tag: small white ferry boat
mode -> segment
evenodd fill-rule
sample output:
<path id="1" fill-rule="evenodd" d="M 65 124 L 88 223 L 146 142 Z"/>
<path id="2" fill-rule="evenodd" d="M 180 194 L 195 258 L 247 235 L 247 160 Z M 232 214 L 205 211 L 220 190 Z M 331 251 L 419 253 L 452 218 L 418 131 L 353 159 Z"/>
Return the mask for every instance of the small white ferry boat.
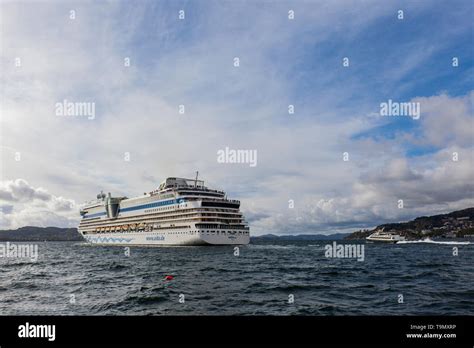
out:
<path id="1" fill-rule="evenodd" d="M 405 241 L 405 237 L 402 236 L 393 232 L 384 232 L 382 229 L 381 231 L 377 231 L 367 237 L 366 240 L 372 242 L 394 243 L 400 242 L 401 241 Z"/>

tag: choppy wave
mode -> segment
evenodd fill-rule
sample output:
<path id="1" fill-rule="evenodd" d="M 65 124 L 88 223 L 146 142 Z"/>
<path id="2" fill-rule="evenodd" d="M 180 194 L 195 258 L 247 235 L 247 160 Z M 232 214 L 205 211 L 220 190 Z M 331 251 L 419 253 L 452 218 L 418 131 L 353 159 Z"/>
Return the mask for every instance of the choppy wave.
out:
<path id="1" fill-rule="evenodd" d="M 366 248 L 364 261 L 360 262 L 353 258 L 326 258 L 324 248 L 318 242 L 270 241 L 255 242 L 241 249 L 238 257 L 230 247 L 131 248 L 130 257 L 115 248 L 103 247 L 84 248 L 81 243 L 46 243 L 40 247 L 40 262 L 0 259 L 0 305 L 3 315 L 72 315 L 283 315 L 427 315 L 473 315 L 474 308 L 467 303 L 472 297 L 472 285 L 465 279 L 474 279 L 474 249 L 465 242 L 421 240 L 389 245 L 374 244 Z M 456 245 L 462 248 L 462 257 L 454 257 L 442 248 L 430 247 L 422 243 Z M 400 291 L 416 305 L 401 307 L 396 300 Z M 69 303 L 71 294 L 75 296 L 76 306 Z M 294 304 L 288 305 L 289 295 L 294 295 Z M 163 279 L 171 273 L 175 279 L 168 281 Z M 185 303 L 179 303 L 180 295 L 185 295 Z"/>

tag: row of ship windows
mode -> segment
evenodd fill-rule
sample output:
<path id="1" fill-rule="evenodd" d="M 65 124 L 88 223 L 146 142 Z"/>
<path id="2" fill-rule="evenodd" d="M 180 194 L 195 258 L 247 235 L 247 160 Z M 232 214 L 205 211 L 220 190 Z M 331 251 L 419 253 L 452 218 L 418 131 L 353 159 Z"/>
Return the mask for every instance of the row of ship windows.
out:
<path id="1" fill-rule="evenodd" d="M 197 213 L 195 212 L 189 211 L 189 212 L 182 214 L 164 215 L 157 214 L 153 214 L 153 216 L 156 216 L 164 220 L 167 219 L 173 219 L 181 217 L 188 217 L 189 219 L 189 215 L 194 215 Z M 135 218 L 142 219 L 145 217 L 141 216 L 131 216 L 129 217 L 127 216 L 123 218 L 128 218 L 132 219 Z M 145 211 L 145 213 L 153 213 L 153 211 L 151 210 L 149 211 Z M 176 211 L 177 214 L 180 211 Z"/>
<path id="2" fill-rule="evenodd" d="M 175 205 L 167 207 L 151 209 L 148 209 L 144 210 L 145 213 L 150 212 L 166 211 L 171 210 L 177 210 L 177 208 L 185 207 L 184 208 L 188 207 L 188 205 L 186 204 L 182 204 L 180 205 Z M 231 209 L 218 209 L 206 208 L 206 211 L 210 212 L 214 211 L 223 212 L 235 212 L 236 209 L 235 208 Z"/>
<path id="3" fill-rule="evenodd" d="M 239 229 L 242 227 L 240 226 L 225 225 L 207 224 L 202 223 L 198 223 L 197 222 L 196 227 L 203 229 L 208 229 L 210 230 L 218 228 L 223 229 Z"/>
<path id="4" fill-rule="evenodd" d="M 161 208 L 151 209 L 144 210 L 145 213 L 152 212 L 164 211 L 169 210 L 176 210 L 177 207 L 180 207 L 180 206 L 169 206 L 171 207 L 165 207 Z M 182 208 L 183 207 L 187 207 L 187 204 L 183 204 L 185 205 L 181 205 Z"/>
<path id="5" fill-rule="evenodd" d="M 209 214 L 205 213 L 191 212 L 192 211 L 182 214 L 177 214 L 161 216 L 161 215 L 150 212 L 151 216 L 160 218 L 163 222 L 167 220 L 180 220 L 191 221 L 197 219 L 195 218 L 200 218 L 207 221 L 217 221 L 220 219 L 233 219 L 228 221 L 234 222 L 242 220 L 242 214 L 227 214 L 213 213 Z M 136 217 L 124 217 L 124 219 L 143 219 L 143 216 L 138 216 Z"/>
<path id="6" fill-rule="evenodd" d="M 167 234 L 192 234 L 201 232 L 201 234 L 205 234 L 204 233 L 208 235 L 211 234 L 215 234 L 219 235 L 222 234 L 224 235 L 228 233 L 229 234 L 234 234 L 245 235 L 250 233 L 247 231 L 194 231 L 184 232 L 178 231 L 176 232 L 167 232 Z M 155 235 L 161 235 L 159 234 L 152 234 Z"/>
<path id="7" fill-rule="evenodd" d="M 228 213 L 226 214 L 228 215 L 234 215 L 239 212 L 234 209 L 210 209 L 198 210 L 195 208 L 189 208 L 191 209 L 186 209 L 189 213 L 193 212 L 194 213 L 199 213 L 210 214 L 216 212 Z M 172 210 L 177 212 L 180 211 L 180 212 L 185 210 L 180 210 L 179 210 L 174 207 L 163 207 L 165 208 L 148 209 L 144 210 L 144 213 L 156 212 L 163 211 L 167 211 Z M 183 207 L 187 207 L 187 204 L 183 206 Z"/>

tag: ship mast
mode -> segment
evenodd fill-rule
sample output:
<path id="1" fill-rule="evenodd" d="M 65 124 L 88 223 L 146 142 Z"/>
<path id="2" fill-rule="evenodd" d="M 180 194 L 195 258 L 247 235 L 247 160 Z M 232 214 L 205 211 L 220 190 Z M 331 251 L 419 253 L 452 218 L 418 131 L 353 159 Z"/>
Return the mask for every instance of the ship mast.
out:
<path id="1" fill-rule="evenodd" d="M 198 173 L 200 172 L 196 171 L 195 185 L 195 189 L 197 187 Z"/>

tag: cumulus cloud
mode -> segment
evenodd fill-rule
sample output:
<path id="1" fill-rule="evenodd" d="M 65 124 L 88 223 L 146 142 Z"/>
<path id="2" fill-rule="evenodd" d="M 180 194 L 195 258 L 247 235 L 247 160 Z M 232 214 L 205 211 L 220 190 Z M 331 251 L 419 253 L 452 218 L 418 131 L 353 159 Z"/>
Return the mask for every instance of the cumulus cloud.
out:
<path id="1" fill-rule="evenodd" d="M 153 189 L 167 176 L 192 176 L 197 169 L 210 186 L 228 190 L 230 198 L 239 198 L 254 233 L 295 233 L 341 230 L 472 206 L 472 92 L 465 88 L 463 93 L 419 93 L 417 84 L 421 79 L 407 77 L 421 67 L 431 65 L 426 61 L 472 29 L 459 11 L 450 11 L 449 5 L 439 11 L 446 20 L 437 23 L 440 37 L 420 34 L 393 41 L 371 39 L 375 28 L 391 29 L 384 23 L 394 18 L 398 5 L 372 1 L 352 3 L 330 2 L 321 7 L 310 2 L 276 2 L 270 7 L 244 2 L 223 5 L 212 1 L 187 3 L 185 22 L 177 19 L 178 4 L 141 1 L 132 7 L 125 1 L 68 4 L 30 3 L 2 3 L 1 65 L 4 88 L 2 98 L 2 183 L 0 187 L 4 226 L 20 226 L 28 224 L 74 225 L 79 217 L 76 202 L 88 201 L 101 190 L 131 197 Z M 373 106 L 399 89 L 410 94 L 409 99 L 422 105 L 416 131 L 401 129 L 394 137 L 370 137 L 370 132 L 382 121 L 373 116 Z M 54 104 L 65 99 L 96 102 L 96 119 L 55 116 Z M 226 147 L 258 150 L 258 167 L 217 163 L 216 153 Z M 411 19 L 428 20 L 439 13 L 424 1 L 405 5 Z M 433 146 L 433 152 L 411 158 L 406 151 Z M 339 63 L 346 54 L 351 56 L 351 69 L 343 69 Z M 286 18 L 290 3 L 296 14 L 294 22 Z M 397 199 L 404 199 L 406 209 L 397 209 Z M 68 18 L 71 7 L 76 8 L 76 20 Z M 233 58 L 240 57 L 240 68 L 233 67 Z M 295 114 L 288 115 L 288 104 L 295 105 Z M 342 161 L 342 153 L 349 152 L 350 161 Z M 366 52 L 384 52 L 384 59 Z M 361 132 L 368 132 L 368 138 L 354 137 Z M 453 152 L 459 153 L 459 162 L 452 161 Z M 124 67 L 124 58 L 130 58 L 131 67 Z M 415 32 L 431 28 L 420 24 Z M 185 114 L 179 114 L 179 105 L 185 105 Z M 16 57 L 21 59 L 21 67 L 14 66 Z M 295 202 L 294 208 L 288 208 L 289 199 Z"/>
<path id="2" fill-rule="evenodd" d="M 470 91 L 466 96 L 451 97 L 444 93 L 444 94 L 428 97 L 422 97 L 413 99 L 414 102 L 420 102 L 422 114 L 421 119 L 423 130 L 423 137 L 421 141 L 423 143 L 440 147 L 446 147 L 454 144 L 463 147 L 472 147 L 474 143 L 474 128 L 473 119 L 474 91 Z"/>
<path id="3" fill-rule="evenodd" d="M 474 206 L 474 166 L 469 162 L 459 163 L 441 162 L 436 168 L 421 170 L 415 174 L 412 169 L 406 168 L 406 164 L 401 165 L 405 170 L 391 173 L 387 172 L 390 168 L 400 169 L 401 160 L 394 160 L 393 163 L 388 163 L 386 168 L 381 170 L 379 175 L 370 175 L 360 178 L 354 183 L 346 191 L 334 196 L 320 199 L 301 193 L 301 201 L 296 201 L 297 207 L 293 209 L 280 210 L 278 214 L 268 215 L 254 221 L 254 225 L 262 229 L 277 230 L 287 233 L 294 231 L 304 232 L 331 231 L 348 231 L 361 227 L 369 227 L 386 222 L 403 221 L 422 215 L 438 214 Z M 399 208 L 399 200 L 403 200 L 403 208 Z"/>
<path id="4" fill-rule="evenodd" d="M 6 181 L 0 183 L 0 199 L 7 201 L 25 201 L 38 199 L 40 200 L 47 201 L 51 200 L 52 196 L 43 188 L 34 188 L 29 185 L 25 180 L 21 179 L 17 179 L 13 181 Z"/>
<path id="5" fill-rule="evenodd" d="M 6 181 L 0 182 L 0 229 L 16 228 L 28 225 L 39 226 L 43 227 L 50 226 L 76 226 L 78 222 L 77 216 L 79 207 L 75 204 L 74 200 L 51 194 L 45 189 L 32 186 L 25 180 L 21 179 L 17 179 L 13 181 Z"/>

